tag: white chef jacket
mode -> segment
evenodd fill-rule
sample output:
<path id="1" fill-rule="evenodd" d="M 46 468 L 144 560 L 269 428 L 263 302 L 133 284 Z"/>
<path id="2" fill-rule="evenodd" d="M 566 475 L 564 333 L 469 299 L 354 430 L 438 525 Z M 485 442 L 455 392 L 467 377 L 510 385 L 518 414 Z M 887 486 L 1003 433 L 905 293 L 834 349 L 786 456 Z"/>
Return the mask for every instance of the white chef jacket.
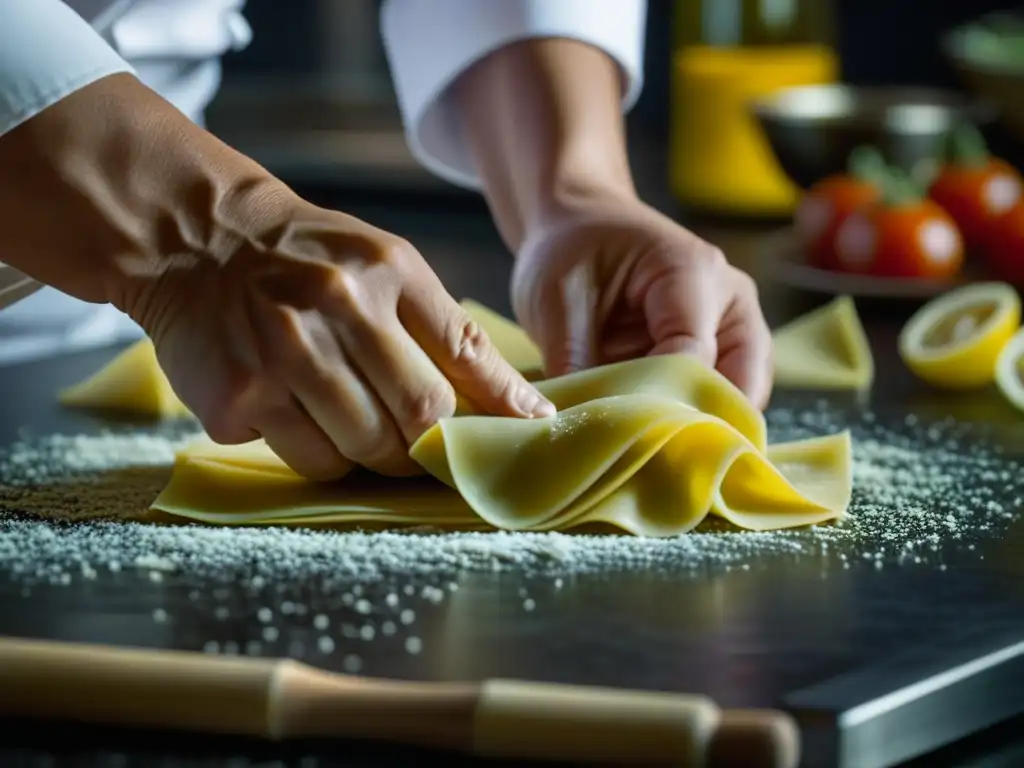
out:
<path id="1" fill-rule="evenodd" d="M 132 72 L 199 124 L 220 83 L 220 56 L 247 45 L 252 34 L 243 17 L 243 0 L 0 0 L 0 136 L 80 88 L 113 73 Z M 459 186 L 476 189 L 481 185 L 450 99 L 449 87 L 472 63 L 510 43 L 529 38 L 560 37 L 576 39 L 601 48 L 619 64 L 624 86 L 623 109 L 633 106 L 642 87 L 646 0 L 384 0 L 381 11 L 382 33 L 409 145 L 417 160 L 435 174 Z M 0 312 L 0 365 L 133 338 L 142 331 L 113 306 L 85 303 L 49 287 Z M 0 262 L 4 257 L 0 232 Z"/>

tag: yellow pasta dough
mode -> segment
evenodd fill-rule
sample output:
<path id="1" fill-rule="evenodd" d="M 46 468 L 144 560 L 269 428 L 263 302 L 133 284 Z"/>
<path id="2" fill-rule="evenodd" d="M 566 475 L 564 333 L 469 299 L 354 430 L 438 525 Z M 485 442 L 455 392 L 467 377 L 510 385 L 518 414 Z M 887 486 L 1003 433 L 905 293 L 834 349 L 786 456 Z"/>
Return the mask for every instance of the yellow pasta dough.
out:
<path id="1" fill-rule="evenodd" d="M 179 452 L 171 480 L 152 506 L 161 512 L 206 523 L 244 525 L 382 524 L 532 531 L 567 530 L 587 524 L 605 524 L 642 536 L 672 536 L 690 531 L 711 512 L 749 530 L 767 530 L 819 523 L 843 516 L 851 493 L 851 444 L 848 432 L 769 447 L 763 415 L 725 378 L 689 357 L 663 356 L 618 363 L 540 382 L 536 386 L 559 408 L 556 417 L 528 420 L 466 414 L 442 420 L 411 447 L 411 456 L 425 469 L 423 478 L 383 478 L 358 468 L 334 483 L 315 483 L 299 477 L 260 440 L 238 446 L 220 446 L 205 438 Z M 465 307 L 518 369 L 539 374 L 543 360 L 521 328 L 478 304 L 466 302 Z M 157 362 L 140 354 L 131 359 Z"/>
<path id="2" fill-rule="evenodd" d="M 176 395 L 159 364 L 154 346 L 149 339 L 143 339 L 125 350 L 98 372 L 84 381 L 62 391 L 59 396 L 60 402 L 69 406 L 121 411 L 154 418 L 179 418 L 191 416 L 190 412 Z"/>
<path id="3" fill-rule="evenodd" d="M 853 301 L 850 297 L 843 296 L 773 331 L 775 350 L 775 383 L 781 387 L 802 388 L 863 390 L 871 386 L 874 375 L 874 364 L 871 349 Z"/>

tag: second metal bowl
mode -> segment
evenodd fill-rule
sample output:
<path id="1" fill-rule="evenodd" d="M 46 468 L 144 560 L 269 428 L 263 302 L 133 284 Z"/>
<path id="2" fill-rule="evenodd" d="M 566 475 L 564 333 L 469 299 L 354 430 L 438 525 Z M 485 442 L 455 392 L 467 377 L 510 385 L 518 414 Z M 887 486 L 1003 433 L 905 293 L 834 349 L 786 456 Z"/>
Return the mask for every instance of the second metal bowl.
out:
<path id="1" fill-rule="evenodd" d="M 992 107 L 948 91 L 910 88 L 860 88 L 843 85 L 828 85 L 786 89 L 754 103 L 752 110 L 785 173 L 799 186 L 805 189 L 827 176 L 844 171 L 851 151 L 860 145 L 872 145 L 878 148 L 890 163 L 910 172 L 925 162 L 936 160 L 950 131 L 964 121 L 982 125 L 990 123 L 996 113 Z"/>

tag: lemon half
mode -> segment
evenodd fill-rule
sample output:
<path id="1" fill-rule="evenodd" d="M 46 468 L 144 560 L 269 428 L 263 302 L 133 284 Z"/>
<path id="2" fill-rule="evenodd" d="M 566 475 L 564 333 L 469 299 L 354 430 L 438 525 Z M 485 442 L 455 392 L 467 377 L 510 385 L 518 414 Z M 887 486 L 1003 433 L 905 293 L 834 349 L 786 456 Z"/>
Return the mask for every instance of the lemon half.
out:
<path id="1" fill-rule="evenodd" d="M 977 283 L 954 290 L 931 301 L 915 313 L 902 329 L 899 339 L 900 356 L 911 371 L 926 382 L 938 387 L 963 390 L 983 387 L 993 382 L 1000 353 L 1017 331 L 1020 324 L 1021 308 L 1020 299 L 1013 287 L 1005 283 Z"/>
<path id="2" fill-rule="evenodd" d="M 1022 377 L 1024 370 L 1021 365 L 1024 360 L 1024 329 L 1020 329 L 1004 346 L 997 360 L 996 366 L 995 379 L 998 388 L 1007 400 L 1018 409 L 1024 411 L 1024 381 Z"/>

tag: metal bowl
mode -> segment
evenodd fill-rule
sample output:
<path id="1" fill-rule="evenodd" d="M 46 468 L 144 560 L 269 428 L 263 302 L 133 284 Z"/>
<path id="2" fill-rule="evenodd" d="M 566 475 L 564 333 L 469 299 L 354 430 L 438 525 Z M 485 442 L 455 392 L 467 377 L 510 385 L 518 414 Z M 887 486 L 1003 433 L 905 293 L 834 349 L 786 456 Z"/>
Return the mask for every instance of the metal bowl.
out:
<path id="1" fill-rule="evenodd" d="M 786 89 L 755 102 L 751 108 L 784 172 L 799 186 L 805 189 L 827 176 L 845 171 L 851 150 L 862 145 L 872 145 L 878 148 L 890 163 L 910 172 L 936 160 L 951 129 L 966 121 L 982 126 L 993 119 L 996 111 L 990 106 L 950 91 L 915 88 L 861 88 L 843 85 L 827 85 Z"/>
<path id="2" fill-rule="evenodd" d="M 1002 121 L 1020 140 L 1024 140 L 1024 12 L 991 14 L 969 24 L 956 28 L 943 37 L 942 46 L 944 54 L 959 77 L 968 89 L 998 107 Z M 1001 47 L 996 41 L 1001 33 L 1004 37 Z M 1013 51 L 1007 51 L 1008 45 L 1013 47 Z"/>

